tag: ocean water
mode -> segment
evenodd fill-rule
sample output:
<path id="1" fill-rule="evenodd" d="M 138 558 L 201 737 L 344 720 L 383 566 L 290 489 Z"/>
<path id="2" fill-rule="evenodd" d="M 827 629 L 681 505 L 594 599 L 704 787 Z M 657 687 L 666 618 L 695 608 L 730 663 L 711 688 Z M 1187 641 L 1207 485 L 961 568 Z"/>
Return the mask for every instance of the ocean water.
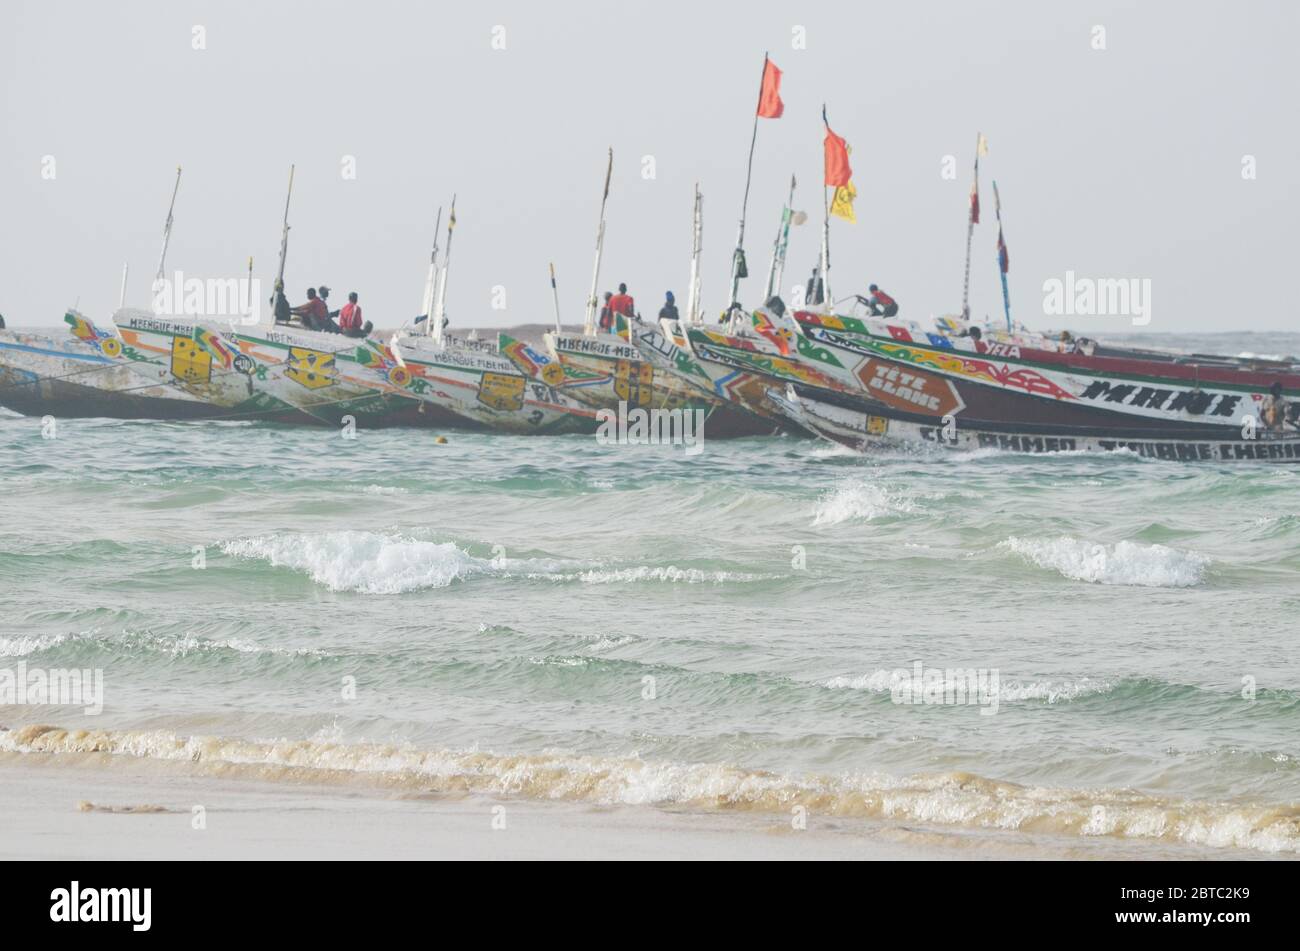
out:
<path id="1" fill-rule="evenodd" d="M 0 668 L 102 668 L 106 706 L 96 717 L 68 707 L 0 706 L 0 754 L 87 754 L 207 763 L 226 773 L 292 783 L 359 779 L 383 788 L 790 814 L 791 810 L 990 836 L 1013 832 L 1286 856 L 1300 853 L 1300 473 L 1290 468 L 1161 463 L 1130 455 L 854 454 L 820 442 L 786 438 L 710 442 L 693 458 L 677 447 L 599 447 L 591 437 L 532 438 L 418 431 L 361 431 L 357 438 L 263 424 L 61 420 L 56 439 L 42 439 L 40 421 L 0 412 Z M 968 673 L 997 684 L 995 693 L 961 696 Z"/>

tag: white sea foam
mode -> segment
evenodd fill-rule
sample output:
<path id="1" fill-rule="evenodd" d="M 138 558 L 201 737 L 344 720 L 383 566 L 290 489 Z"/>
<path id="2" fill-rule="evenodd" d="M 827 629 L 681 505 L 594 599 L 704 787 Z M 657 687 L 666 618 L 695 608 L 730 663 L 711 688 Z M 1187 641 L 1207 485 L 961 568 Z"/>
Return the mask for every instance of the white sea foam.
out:
<path id="1" fill-rule="evenodd" d="M 1076 680 L 1033 680 L 1029 681 L 999 680 L 996 693 L 999 702 L 1040 701 L 1051 704 L 1073 700 L 1084 696 L 1107 693 L 1114 688 L 1114 682 L 1087 678 Z M 856 690 L 882 694 L 899 693 L 904 699 L 909 698 L 915 683 L 910 669 L 881 670 L 857 676 L 835 676 L 819 684 L 825 688 L 835 690 Z M 957 688 L 966 686 L 968 681 L 949 681 L 945 679 L 933 685 L 936 691 L 952 692 Z"/>
<path id="2" fill-rule="evenodd" d="M 722 584 L 730 582 L 746 583 L 780 577 L 729 571 L 714 571 L 692 568 L 637 566 L 637 567 L 586 571 L 572 576 L 558 576 L 560 581 L 575 578 L 585 584 L 622 584 L 647 581 L 671 583 L 702 584 Z"/>
<path id="3" fill-rule="evenodd" d="M 847 457 L 852 458 L 860 458 L 861 454 L 846 446 L 836 443 L 818 443 L 806 453 L 808 457 L 814 459 Z"/>
<path id="4" fill-rule="evenodd" d="M 23 636 L 12 638 L 0 638 L 0 657 L 24 657 L 44 651 L 70 640 L 75 635 L 59 634 L 52 634 L 35 637 L 29 636 Z"/>
<path id="5" fill-rule="evenodd" d="M 163 729 L 132 731 L 63 728 L 32 724 L 0 732 L 0 754 L 72 755 L 81 769 L 90 753 L 100 762 L 114 756 L 170 761 L 174 768 L 266 782 L 353 783 L 364 777 L 386 789 L 408 789 L 425 793 L 456 792 L 610 805 L 623 804 L 752 811 L 787 816 L 796 804 L 822 815 L 1079 836 L 1109 836 L 1292 853 L 1300 852 L 1300 833 L 1293 805 L 1185 800 L 1122 789 L 1027 786 L 956 771 L 899 777 L 870 773 L 827 775 L 753 770 L 727 764 L 649 761 L 634 757 L 600 757 L 552 751 L 531 755 L 498 754 L 481 750 L 417 749 L 406 746 L 338 743 L 331 732 L 312 740 L 265 740 L 208 736 L 183 736 Z M 559 658 L 536 663 L 587 663 L 583 659 Z"/>
<path id="6" fill-rule="evenodd" d="M 813 510 L 813 525 L 834 525 L 849 521 L 868 521 L 887 516 L 912 513 L 918 509 L 911 495 L 859 477 L 854 477 L 843 481 L 818 501 Z"/>
<path id="7" fill-rule="evenodd" d="M 1198 553 L 1170 548 L 1159 544 L 1146 544 L 1124 541 L 1110 545 L 1088 542 L 1067 536 L 1055 538 L 1043 539 L 1011 537 L 999 545 L 1041 568 L 1054 570 L 1069 579 L 1111 585 L 1158 587 L 1189 587 L 1201 584 L 1211 561 Z"/>
<path id="8" fill-rule="evenodd" d="M 221 547 L 225 553 L 237 557 L 264 560 L 277 567 L 287 567 L 307 574 L 315 581 L 334 591 L 352 591 L 371 594 L 393 594 L 428 588 L 442 588 L 477 571 L 487 570 L 490 562 L 470 555 L 451 543 L 424 541 L 396 534 L 386 534 L 364 531 L 339 531 L 317 533 L 264 535 L 225 542 Z"/>
<path id="9" fill-rule="evenodd" d="M 143 651 L 177 657 L 225 651 L 246 654 L 274 654 L 282 656 L 326 656 L 323 652 L 309 649 L 291 649 L 265 645 L 239 638 L 223 638 L 209 639 L 190 634 L 179 635 L 157 634 L 147 631 L 126 631 L 106 635 L 97 630 L 71 634 L 55 634 L 36 637 L 0 638 L 0 657 L 28 657 L 66 644 L 85 642 L 111 652 Z"/>
<path id="10" fill-rule="evenodd" d="M 366 494 L 371 495 L 387 496 L 407 494 L 408 490 L 404 488 L 398 487 L 372 484 L 364 487 L 362 491 Z"/>
<path id="11" fill-rule="evenodd" d="M 451 542 L 431 542 L 396 533 L 346 531 L 296 534 L 275 534 L 232 540 L 221 545 L 223 552 L 236 557 L 264 560 L 277 567 L 285 567 L 307 574 L 314 581 L 336 591 L 352 591 L 367 594 L 399 594 L 417 590 L 447 587 L 456 582 L 484 576 L 562 583 L 571 582 L 594 585 L 649 582 L 699 584 L 743 583 L 780 577 L 722 570 L 660 566 L 611 567 L 595 562 L 548 558 L 475 557 Z"/>

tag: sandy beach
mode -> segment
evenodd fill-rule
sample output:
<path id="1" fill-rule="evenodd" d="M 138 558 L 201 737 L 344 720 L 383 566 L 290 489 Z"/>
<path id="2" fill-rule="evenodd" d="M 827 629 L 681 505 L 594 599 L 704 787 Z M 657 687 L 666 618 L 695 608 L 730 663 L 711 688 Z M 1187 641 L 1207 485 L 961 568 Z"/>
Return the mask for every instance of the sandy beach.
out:
<path id="1" fill-rule="evenodd" d="M 103 753 L 74 757 L 1 753 L 0 809 L 6 832 L 0 839 L 0 859 L 116 860 L 351 859 L 546 860 L 730 860 L 1175 859 L 1259 859 L 1267 856 L 1236 850 L 1177 847 L 1099 837 L 1093 839 L 933 829 L 921 826 L 808 815 L 806 829 L 798 830 L 780 816 L 729 812 L 695 812 L 631 806 L 602 807 L 564 802 L 399 793 L 356 785 L 271 783 L 221 777 L 205 767 L 136 761 Z M 197 828 L 195 806 L 202 806 L 202 828 Z"/>

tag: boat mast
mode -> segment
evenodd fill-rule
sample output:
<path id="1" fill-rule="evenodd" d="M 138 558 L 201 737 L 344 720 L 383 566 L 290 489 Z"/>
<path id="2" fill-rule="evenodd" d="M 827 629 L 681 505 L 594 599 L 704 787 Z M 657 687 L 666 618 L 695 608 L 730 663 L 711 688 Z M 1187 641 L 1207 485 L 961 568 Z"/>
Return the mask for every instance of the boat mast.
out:
<path id="1" fill-rule="evenodd" d="M 764 82 L 766 80 L 769 54 L 765 51 L 762 71 L 760 75 L 760 87 L 757 106 L 755 114 L 748 159 L 746 183 L 742 203 L 742 212 L 739 223 L 737 242 L 732 262 L 730 284 L 730 294 L 727 311 L 730 318 L 738 304 L 739 281 L 747 274 L 743 248 L 748 199 L 752 177 L 752 166 L 756 142 L 758 123 L 762 110 Z"/>
<path id="2" fill-rule="evenodd" d="M 612 146 L 608 151 L 607 171 L 602 198 L 591 289 L 586 309 L 584 325 L 584 335 L 593 336 L 596 331 L 596 320 L 598 305 L 598 286 L 600 267 L 602 258 L 606 219 L 606 208 L 612 173 Z"/>
<path id="3" fill-rule="evenodd" d="M 827 189 L 833 186 L 828 186 L 824 179 L 823 190 L 824 217 L 820 259 L 822 290 L 822 304 L 825 312 L 830 313 L 833 309 L 833 298 L 829 276 L 830 267 L 829 236 L 830 193 Z M 823 121 L 829 138 L 831 132 L 828 121 L 826 105 L 823 103 Z"/>
<path id="4" fill-rule="evenodd" d="M 701 278 L 700 261 L 702 246 L 702 195 L 697 181 L 694 192 L 692 240 L 692 251 L 690 281 L 688 292 L 687 323 L 696 326 L 701 325 L 700 300 Z"/>
<path id="5" fill-rule="evenodd" d="M 793 214 L 793 200 L 796 184 L 796 177 L 792 174 L 788 204 L 783 210 L 782 221 L 774 244 L 768 279 L 764 295 L 764 304 L 780 291 L 788 245 L 789 231 Z"/>
<path id="6" fill-rule="evenodd" d="M 833 299 L 829 276 L 830 267 L 829 240 L 829 193 L 824 185 L 824 218 L 820 260 L 821 268 L 822 294 L 822 302 L 824 310 L 829 314 L 833 308 L 832 301 Z"/>
<path id="7" fill-rule="evenodd" d="M 156 278 L 156 282 L 163 280 L 165 273 L 165 259 L 169 244 L 173 221 L 174 206 L 178 192 L 182 169 L 178 165 L 177 173 L 168 213 L 165 223 L 162 245 Z"/>
<path id="8" fill-rule="evenodd" d="M 442 206 L 439 206 L 435 226 L 435 232 L 422 302 L 422 309 L 425 319 L 424 335 L 432 334 L 433 311 L 435 302 L 435 293 L 438 276 L 438 237 L 441 227 Z"/>
<path id="9" fill-rule="evenodd" d="M 550 262 L 549 266 L 550 274 L 550 281 L 553 294 L 553 300 L 555 319 L 555 327 L 557 335 L 562 333 L 561 318 L 554 263 Z"/>
<path id="10" fill-rule="evenodd" d="M 1010 311 L 1008 282 L 1007 273 L 1008 269 L 1000 206 L 1000 197 L 997 184 L 995 179 L 992 184 L 995 200 L 995 211 L 998 227 L 997 255 L 1004 302 L 1004 311 L 1008 333 L 1012 332 L 1012 321 Z"/>
<path id="11" fill-rule="evenodd" d="M 129 271 L 129 261 L 123 267 L 119 301 L 119 310 L 125 307 L 126 296 Z"/>
<path id="12" fill-rule="evenodd" d="M 292 192 L 295 166 L 291 163 L 288 190 L 285 207 L 278 270 L 274 289 L 282 294 L 284 289 L 283 280 L 287 252 L 288 238 L 290 226 L 288 221 L 290 201 Z"/>
<path id="13" fill-rule="evenodd" d="M 969 288 L 971 253 L 974 227 L 978 222 L 978 181 L 979 159 L 982 154 L 986 153 L 987 148 L 986 141 L 982 133 L 977 133 L 977 144 L 974 165 L 974 174 L 970 202 L 970 212 L 968 218 L 968 227 L 964 281 L 962 315 L 964 321 L 969 321 L 970 317 L 969 302 Z"/>
<path id="14" fill-rule="evenodd" d="M 454 194 L 449 215 L 446 253 L 444 258 L 437 290 L 436 313 L 429 318 L 435 321 L 432 333 L 436 343 L 441 345 L 443 338 L 443 319 L 445 311 L 445 300 L 453 233 L 456 222 L 455 211 L 455 204 L 456 198 Z"/>

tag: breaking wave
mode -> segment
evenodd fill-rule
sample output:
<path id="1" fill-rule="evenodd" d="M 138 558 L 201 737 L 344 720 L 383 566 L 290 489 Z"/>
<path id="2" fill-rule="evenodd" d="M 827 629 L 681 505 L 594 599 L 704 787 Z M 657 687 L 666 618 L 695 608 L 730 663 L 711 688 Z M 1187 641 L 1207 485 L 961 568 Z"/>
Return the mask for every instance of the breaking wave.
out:
<path id="1" fill-rule="evenodd" d="M 649 582 L 697 584 L 743 583 L 780 577 L 724 570 L 712 570 L 671 565 L 615 567 L 567 559 L 476 557 L 452 542 L 433 542 L 395 533 L 344 531 L 300 534 L 276 534 L 233 540 L 221 545 L 223 552 L 234 557 L 260 560 L 303 573 L 331 590 L 385 595 L 440 588 L 481 575 L 537 581 L 574 582 L 591 585 Z"/>
<path id="2" fill-rule="evenodd" d="M 1021 681 L 1000 679 L 996 691 L 998 702 L 1039 701 L 1050 704 L 1070 701 L 1086 696 L 1109 693 L 1117 685 L 1112 681 L 1084 678 L 1076 681 L 1062 680 Z M 834 690 L 860 690 L 872 693 L 889 694 L 897 693 L 904 699 L 910 698 L 916 684 L 911 671 L 904 669 L 880 670 L 860 676 L 836 676 L 820 683 L 822 687 Z M 932 689 L 941 691 L 968 686 L 968 680 L 960 677 L 956 679 L 944 679 Z"/>
<path id="3" fill-rule="evenodd" d="M 834 525 L 849 521 L 868 521 L 883 517 L 916 512 L 917 508 L 913 498 L 905 493 L 889 489 L 877 483 L 858 478 L 853 478 L 844 481 L 816 502 L 813 512 L 813 526 Z"/>
<path id="4" fill-rule="evenodd" d="M 664 762 L 556 753 L 505 755 L 475 750 L 430 750 L 375 744 L 345 744 L 324 740 L 274 741 L 205 736 L 181 736 L 168 731 L 70 730 L 51 726 L 33 725 L 0 732 L 0 753 L 73 755 L 81 765 L 90 754 L 171 761 L 185 768 L 262 781 L 362 783 L 421 794 L 477 794 L 615 805 L 647 805 L 784 814 L 801 805 L 812 814 L 1049 834 L 1150 839 L 1212 847 L 1233 847 L 1271 853 L 1300 853 L 1300 809 L 1297 805 L 1191 801 L 1120 789 L 1073 789 L 1022 785 L 955 771 L 898 777 L 869 774 L 820 775 L 753 770 L 721 764 Z"/>
<path id="5" fill-rule="evenodd" d="M 275 567 L 286 567 L 306 574 L 332 591 L 352 591 L 371 594 L 394 594 L 426 588 L 442 588 L 490 565 L 489 561 L 471 556 L 452 543 L 423 541 L 408 537 L 363 531 L 339 531 L 296 535 L 268 535 L 234 540 L 221 545 L 222 552 L 235 557 L 264 560 Z"/>
<path id="6" fill-rule="evenodd" d="M 250 655 L 267 654 L 289 657 L 325 657 L 325 652 L 312 649 L 289 649 L 264 645 L 242 638 L 206 638 L 191 634 L 175 635 L 154 633 L 146 631 L 127 631 L 106 635 L 96 630 L 69 634 L 56 634 L 34 637 L 0 638 L 0 657 L 23 658 L 57 652 L 65 648 L 83 648 L 120 653 L 157 654 L 177 658 L 199 655 L 227 653 Z"/>
<path id="7" fill-rule="evenodd" d="M 1156 587 L 1191 587 L 1201 584 L 1211 561 L 1198 553 L 1178 550 L 1158 544 L 1145 544 L 1123 541 L 1110 545 L 1087 542 L 1066 536 L 1050 539 L 1027 539 L 1013 536 L 998 545 L 1041 568 L 1053 570 L 1072 580 L 1112 585 Z"/>

